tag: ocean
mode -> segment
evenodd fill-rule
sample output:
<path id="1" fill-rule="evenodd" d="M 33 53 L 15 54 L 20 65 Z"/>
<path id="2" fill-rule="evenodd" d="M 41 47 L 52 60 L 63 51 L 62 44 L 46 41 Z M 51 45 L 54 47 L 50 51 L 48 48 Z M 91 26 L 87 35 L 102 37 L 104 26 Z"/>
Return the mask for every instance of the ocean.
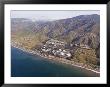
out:
<path id="1" fill-rule="evenodd" d="M 33 55 L 22 51 L 22 50 L 12 47 L 11 48 L 11 77 L 96 77 L 100 75 L 98 74 L 97 74 L 91 71 L 74 66 L 69 65 L 60 63 L 50 60 L 44 58 L 37 55 Z"/>

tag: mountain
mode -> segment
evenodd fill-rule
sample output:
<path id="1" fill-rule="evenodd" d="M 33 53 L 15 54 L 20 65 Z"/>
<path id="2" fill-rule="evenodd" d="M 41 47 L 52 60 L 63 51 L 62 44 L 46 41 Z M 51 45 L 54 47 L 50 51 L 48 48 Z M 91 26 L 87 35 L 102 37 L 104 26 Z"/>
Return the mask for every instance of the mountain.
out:
<path id="1" fill-rule="evenodd" d="M 77 44 L 83 44 L 87 45 L 92 49 L 94 49 L 98 59 L 100 56 L 100 15 L 94 14 L 90 15 L 80 15 L 75 17 L 63 19 L 61 19 L 53 21 L 37 21 L 33 22 L 32 20 L 23 18 L 12 18 L 11 21 L 11 25 L 12 41 L 15 41 L 21 43 L 26 47 L 30 49 L 35 47 L 39 45 L 42 45 L 43 43 L 44 42 L 50 38 L 65 42 L 66 44 L 67 42 L 67 48 L 70 49 L 74 49 L 74 45 Z"/>

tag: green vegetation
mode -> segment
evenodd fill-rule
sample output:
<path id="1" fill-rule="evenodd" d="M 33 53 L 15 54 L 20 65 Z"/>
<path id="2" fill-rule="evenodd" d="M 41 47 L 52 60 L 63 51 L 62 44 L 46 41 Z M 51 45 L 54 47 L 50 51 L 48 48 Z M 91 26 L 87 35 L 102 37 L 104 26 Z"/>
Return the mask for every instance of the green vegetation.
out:
<path id="1" fill-rule="evenodd" d="M 94 49 L 90 49 L 78 48 L 75 52 L 73 58 L 73 60 L 77 62 L 86 64 L 91 66 L 96 65 L 97 65 L 98 61 L 96 57 L 96 54 Z"/>
<path id="2" fill-rule="evenodd" d="M 27 49 L 30 49 L 36 46 L 36 45 L 42 45 L 42 42 L 43 42 L 49 38 L 47 37 L 46 36 L 40 32 L 40 33 L 29 33 L 29 32 L 28 33 L 26 32 L 26 33 L 24 32 L 23 33 L 17 32 L 16 35 L 12 35 L 12 41 L 14 41 L 19 43 L 22 44 L 23 47 L 27 48 Z M 24 35 L 23 33 L 25 33 Z M 27 34 L 26 33 L 27 33 Z"/>
<path id="3" fill-rule="evenodd" d="M 89 65 L 90 66 L 95 67 L 98 65 L 100 65 L 100 29 L 100 16 L 95 14 L 93 15 L 81 15 L 76 17 L 59 20 L 53 21 L 49 21 L 45 22 L 41 21 L 32 22 L 32 21 L 28 19 L 18 18 L 12 18 L 11 21 L 11 38 L 12 42 L 16 42 L 18 45 L 27 49 L 33 49 L 38 47 L 40 48 L 44 43 L 45 42 L 49 39 L 53 39 L 67 43 L 66 44 L 65 48 L 68 49 L 72 54 L 72 56 L 70 60 L 85 64 Z M 76 50 L 75 48 L 75 44 L 79 44 L 83 44 L 89 47 L 89 49 L 87 49 L 83 48 L 79 45 Z"/>

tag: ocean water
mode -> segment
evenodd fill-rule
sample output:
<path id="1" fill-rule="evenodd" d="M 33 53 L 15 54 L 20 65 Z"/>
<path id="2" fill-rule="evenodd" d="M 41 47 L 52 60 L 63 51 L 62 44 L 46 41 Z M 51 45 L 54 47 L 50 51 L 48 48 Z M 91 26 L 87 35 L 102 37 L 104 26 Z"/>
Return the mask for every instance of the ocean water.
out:
<path id="1" fill-rule="evenodd" d="M 70 65 L 60 63 L 52 61 L 53 60 L 48 60 L 39 56 L 30 54 L 22 51 L 23 50 L 16 49 L 18 48 L 11 47 L 11 76 L 14 77 L 95 77 L 100 75 L 93 72 L 83 69 L 76 67 L 74 67 Z"/>

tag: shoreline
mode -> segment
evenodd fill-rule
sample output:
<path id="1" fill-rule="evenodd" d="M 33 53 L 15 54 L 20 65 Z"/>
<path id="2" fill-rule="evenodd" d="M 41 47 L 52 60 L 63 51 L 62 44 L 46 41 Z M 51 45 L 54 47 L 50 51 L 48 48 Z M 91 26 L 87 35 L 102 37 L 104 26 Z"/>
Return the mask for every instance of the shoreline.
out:
<path id="1" fill-rule="evenodd" d="M 36 51 L 36 52 L 32 50 L 30 50 L 23 48 L 12 45 L 11 46 L 13 47 L 21 50 L 30 54 L 37 55 L 42 57 L 48 60 L 53 60 L 60 63 L 67 64 L 73 66 L 78 67 L 82 69 L 87 69 L 85 70 L 91 71 L 95 73 L 100 74 L 100 72 L 89 68 L 86 67 L 88 66 L 82 66 L 77 64 L 79 63 L 76 63 L 76 62 L 65 59 L 57 57 L 51 55 L 47 56 L 44 54 L 40 54 L 40 53 Z M 79 64 L 81 64 L 80 62 Z"/>

